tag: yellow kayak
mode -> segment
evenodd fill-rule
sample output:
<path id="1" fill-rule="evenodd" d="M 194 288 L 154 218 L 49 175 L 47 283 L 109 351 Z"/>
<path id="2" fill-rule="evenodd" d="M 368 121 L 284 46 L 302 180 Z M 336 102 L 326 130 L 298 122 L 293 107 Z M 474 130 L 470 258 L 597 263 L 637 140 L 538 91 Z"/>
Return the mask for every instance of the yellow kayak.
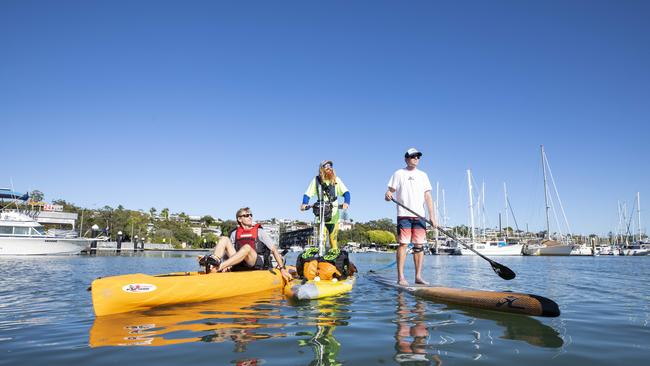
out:
<path id="1" fill-rule="evenodd" d="M 249 294 L 272 289 L 278 289 L 284 287 L 284 281 L 278 269 L 268 270 L 217 273 L 205 274 L 201 272 L 181 272 L 157 275 L 131 274 L 107 277 L 94 280 L 91 286 L 93 306 L 96 316 L 101 316 L 147 309 L 159 306 L 200 302 Z"/>
<path id="2" fill-rule="evenodd" d="M 319 299 L 346 293 L 352 290 L 353 287 L 356 280 L 356 276 L 351 276 L 343 280 L 321 280 L 317 281 L 313 280 L 293 280 L 286 284 L 284 288 L 284 293 L 286 296 L 296 300 L 306 300 Z"/>

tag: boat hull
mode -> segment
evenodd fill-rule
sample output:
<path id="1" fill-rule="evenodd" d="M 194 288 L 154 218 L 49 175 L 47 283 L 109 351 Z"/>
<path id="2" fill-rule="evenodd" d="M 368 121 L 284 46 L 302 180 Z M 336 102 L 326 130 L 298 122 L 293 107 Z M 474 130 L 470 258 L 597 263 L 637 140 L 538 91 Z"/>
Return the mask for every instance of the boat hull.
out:
<path id="1" fill-rule="evenodd" d="M 503 312 L 536 316 L 551 317 L 556 317 L 560 315 L 560 311 L 557 303 L 547 298 L 538 295 L 508 292 L 462 289 L 442 287 L 417 285 L 411 286 L 400 286 L 394 280 L 371 273 L 367 277 L 379 283 L 406 291 L 416 296 L 436 302 L 465 306 L 469 307 Z"/>
<path id="2" fill-rule="evenodd" d="M 556 241 L 546 241 L 552 244 L 548 245 L 543 242 L 540 244 L 530 244 L 523 248 L 523 255 L 530 255 L 537 256 L 535 255 L 546 256 L 569 256 L 574 249 L 574 245 L 566 244 L 562 244 Z"/>
<path id="3" fill-rule="evenodd" d="M 69 255 L 78 254 L 90 245 L 90 241 L 85 239 L 75 239 L 32 237 L 0 237 L 0 255 Z"/>
<path id="4" fill-rule="evenodd" d="M 627 249 L 623 248 L 622 250 L 621 248 L 621 255 L 628 256 L 646 256 L 650 255 L 650 250 L 646 249 Z"/>
<path id="5" fill-rule="evenodd" d="M 323 298 L 343 294 L 351 291 L 356 280 L 356 276 L 351 276 L 343 280 L 327 280 L 313 281 L 315 280 L 302 281 L 297 279 L 290 282 L 284 287 L 284 293 L 286 296 L 295 300 L 310 300 Z"/>
<path id="6" fill-rule="evenodd" d="M 159 275 L 133 274 L 115 276 L 97 279 L 92 282 L 91 288 L 93 305 L 96 316 L 101 316 L 147 309 L 161 306 L 185 303 L 193 303 L 249 294 L 283 287 L 284 281 L 279 269 L 267 270 L 217 273 L 205 274 L 201 272 L 184 272 Z"/>
<path id="7" fill-rule="evenodd" d="M 474 244 L 473 248 L 478 252 L 483 255 L 488 256 L 518 256 L 522 255 L 522 251 L 523 245 L 519 244 L 500 246 L 489 246 L 481 244 Z M 472 251 L 465 248 L 461 248 L 461 255 L 477 255 Z"/>

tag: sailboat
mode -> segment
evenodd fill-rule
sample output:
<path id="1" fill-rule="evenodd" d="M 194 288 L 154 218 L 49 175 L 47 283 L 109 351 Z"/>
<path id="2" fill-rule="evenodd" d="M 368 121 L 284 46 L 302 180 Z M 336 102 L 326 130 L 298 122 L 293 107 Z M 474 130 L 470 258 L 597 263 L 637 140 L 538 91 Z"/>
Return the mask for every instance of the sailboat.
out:
<path id="1" fill-rule="evenodd" d="M 493 240 L 477 241 L 475 237 L 474 218 L 474 212 L 471 170 L 467 170 L 470 208 L 470 228 L 471 242 L 467 244 L 473 249 L 481 254 L 488 256 L 517 256 L 522 254 L 522 244 L 510 244 L 505 240 Z M 477 255 L 473 251 L 463 247 L 461 250 L 461 255 Z"/>
<path id="2" fill-rule="evenodd" d="M 637 192 L 637 214 L 638 222 L 637 226 L 638 234 L 638 239 L 635 243 L 626 245 L 621 248 L 621 255 L 630 256 L 645 256 L 650 255 L 650 244 L 646 243 L 642 241 L 641 221 L 640 206 L 640 194 L 641 193 Z M 627 240 L 627 234 L 626 236 L 626 242 Z"/>
<path id="3" fill-rule="evenodd" d="M 544 238 L 538 242 L 530 242 L 524 247 L 523 252 L 524 255 L 535 255 L 558 256 L 568 256 L 574 248 L 574 245 L 565 240 L 561 241 L 550 238 L 549 207 L 549 200 L 547 180 L 547 170 L 548 162 L 544 150 L 544 146 L 541 145 L 542 164 L 544 180 L 545 215 L 546 219 L 546 230 Z M 560 201 L 560 207 L 566 223 L 566 217 Z M 555 184 L 553 180 L 554 189 L 555 188 Z M 557 196 L 557 189 L 555 189 L 556 194 Z"/>

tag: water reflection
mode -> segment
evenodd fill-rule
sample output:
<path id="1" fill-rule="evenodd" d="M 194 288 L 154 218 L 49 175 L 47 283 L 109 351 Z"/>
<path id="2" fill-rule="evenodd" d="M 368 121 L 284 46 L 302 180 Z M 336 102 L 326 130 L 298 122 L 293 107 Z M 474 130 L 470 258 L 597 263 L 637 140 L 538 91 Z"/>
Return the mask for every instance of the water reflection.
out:
<path id="1" fill-rule="evenodd" d="M 431 333 L 443 329 L 436 327 L 430 329 L 427 320 L 427 307 L 428 301 L 417 298 L 401 292 L 397 292 L 395 347 L 396 353 L 393 359 L 401 365 L 438 365 L 442 363 L 438 351 L 433 351 L 434 347 L 429 344 Z M 532 317 L 450 305 L 441 310 L 447 312 L 455 309 L 461 314 L 472 319 L 472 325 L 477 320 L 486 320 L 492 322 L 503 329 L 503 333 L 499 338 L 509 340 L 522 341 L 532 346 L 546 348 L 561 348 L 564 342 L 557 330 Z M 481 331 L 473 330 L 474 338 L 478 340 L 481 336 Z M 437 325 L 445 325 L 457 323 L 458 321 L 448 320 Z M 478 328 L 485 330 L 485 325 Z M 442 334 L 442 339 L 446 339 Z"/>
<path id="2" fill-rule="evenodd" d="M 317 300 L 309 302 L 299 307 L 299 312 L 298 316 L 310 320 L 308 326 L 312 324 L 316 326 L 316 330 L 312 332 L 308 331 L 303 331 L 296 334 L 299 337 L 308 337 L 299 341 L 299 346 L 310 346 L 314 353 L 314 359 L 308 364 L 312 366 L 338 366 L 343 364 L 338 358 L 341 345 L 334 336 L 334 332 L 337 326 L 347 326 L 350 318 L 349 298 L 346 294 L 342 296 Z"/>
<path id="3" fill-rule="evenodd" d="M 430 336 L 425 314 L 426 310 L 426 302 L 416 298 L 416 302 L 414 307 L 409 306 L 404 293 L 400 291 L 397 294 L 397 301 L 396 320 L 397 330 L 395 334 L 396 341 L 395 346 L 397 352 L 394 358 L 400 365 L 430 365 L 434 364 L 439 365 L 441 361 L 438 355 L 427 355 L 427 348 Z"/>
<path id="4" fill-rule="evenodd" d="M 96 318 L 90 333 L 89 342 L 91 347 L 116 346 L 158 346 L 194 342 L 234 342 L 234 352 L 244 352 L 248 343 L 256 340 L 283 337 L 287 334 L 278 331 L 285 324 L 277 309 L 283 297 L 276 291 L 272 291 L 203 303 L 153 309 L 147 311 L 118 314 Z"/>
<path id="5" fill-rule="evenodd" d="M 465 315 L 469 317 L 493 321 L 504 329 L 503 335 L 498 338 L 504 339 L 522 341 L 534 346 L 546 348 L 557 348 L 562 347 L 564 342 L 557 331 L 553 328 L 544 324 L 538 320 L 529 316 L 497 312 L 464 307 L 448 306 L 447 309 L 458 309 Z"/>

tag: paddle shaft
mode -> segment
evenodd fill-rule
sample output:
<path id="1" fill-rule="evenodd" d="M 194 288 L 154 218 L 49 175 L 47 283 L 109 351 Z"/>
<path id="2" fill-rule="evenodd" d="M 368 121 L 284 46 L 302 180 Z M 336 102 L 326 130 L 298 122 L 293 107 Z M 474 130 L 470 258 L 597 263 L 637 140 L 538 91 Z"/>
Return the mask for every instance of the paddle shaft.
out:
<path id="1" fill-rule="evenodd" d="M 497 274 L 501 277 L 508 280 L 514 278 L 515 273 L 505 266 L 498 263 L 483 255 L 474 249 L 470 246 L 466 244 L 449 232 L 441 228 L 430 220 L 423 217 L 408 207 L 397 201 L 393 198 L 391 198 L 391 201 L 415 215 L 419 218 L 426 221 L 433 227 L 437 229 L 449 237 L 462 245 L 466 248 L 470 250 L 477 255 L 486 260 L 490 263 Z M 510 272 L 502 275 L 501 269 Z M 510 277 L 508 273 L 512 273 L 512 278 L 506 278 Z M 495 266 L 499 268 L 498 271 Z"/>

